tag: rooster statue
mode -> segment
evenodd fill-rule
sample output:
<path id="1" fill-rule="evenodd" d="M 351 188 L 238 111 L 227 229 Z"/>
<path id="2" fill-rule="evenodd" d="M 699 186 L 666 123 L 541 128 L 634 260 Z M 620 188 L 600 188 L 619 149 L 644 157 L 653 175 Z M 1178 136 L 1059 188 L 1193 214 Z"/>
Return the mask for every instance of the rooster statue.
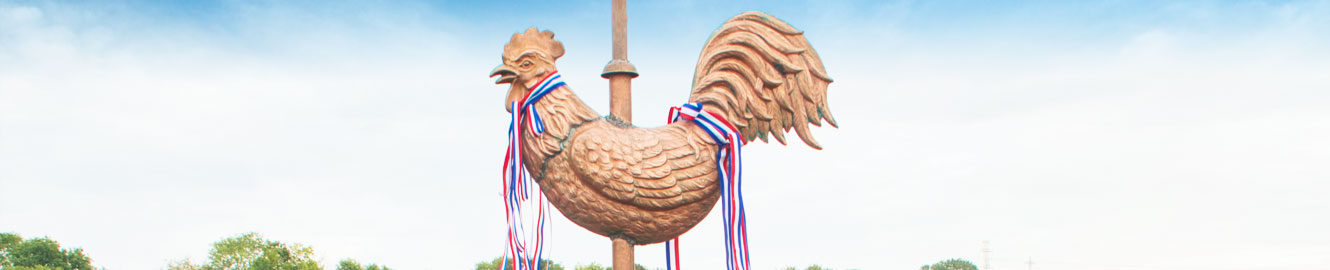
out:
<path id="1" fill-rule="evenodd" d="M 520 161 L 549 202 L 575 223 L 595 233 L 614 238 L 624 238 L 636 245 L 657 243 L 672 239 L 692 228 L 712 210 L 720 195 L 717 153 L 722 147 L 701 127 L 689 121 L 681 121 L 654 128 L 639 128 L 614 117 L 597 114 L 565 85 L 559 84 L 538 95 L 535 102 L 526 102 L 558 72 L 554 62 L 565 54 L 562 43 L 553 39 L 554 33 L 531 28 L 513 35 L 504 48 L 501 65 L 492 71 L 490 77 L 499 76 L 495 84 L 509 84 L 505 108 L 510 112 L 532 110 L 539 116 L 515 118 L 515 127 L 524 130 L 538 126 L 543 132 L 518 132 Z M 823 120 L 835 127 L 826 99 L 826 89 L 831 80 L 826 73 L 819 57 L 799 30 L 780 20 L 761 12 L 747 12 L 728 19 L 709 39 L 700 55 L 689 100 L 732 124 L 744 143 L 771 138 L 785 144 L 785 132 L 794 129 L 803 142 L 816 149 L 822 148 L 809 132 L 809 124 L 820 126 Z"/>

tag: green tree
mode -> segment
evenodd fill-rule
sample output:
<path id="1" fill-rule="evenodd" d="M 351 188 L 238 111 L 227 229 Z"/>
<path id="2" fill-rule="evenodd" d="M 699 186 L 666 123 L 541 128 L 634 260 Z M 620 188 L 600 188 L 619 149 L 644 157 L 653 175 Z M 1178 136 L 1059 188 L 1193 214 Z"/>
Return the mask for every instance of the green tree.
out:
<path id="1" fill-rule="evenodd" d="M 8 256 L 7 256 L 9 248 L 14 246 L 22 242 L 22 239 L 19 235 L 11 233 L 0 233 L 0 267 L 6 266 L 10 265 L 8 261 Z"/>
<path id="2" fill-rule="evenodd" d="M 359 263 L 352 259 L 345 259 L 340 261 L 337 270 L 392 270 L 385 266 L 374 264 L 370 264 L 364 267 Z"/>
<path id="3" fill-rule="evenodd" d="M 0 268 L 8 270 L 45 269 L 88 270 L 93 269 L 90 258 L 84 254 L 82 248 L 66 249 L 60 248 L 59 243 L 44 237 L 40 238 L 32 238 L 25 241 L 18 234 L 10 233 L 0 233 Z"/>
<path id="4" fill-rule="evenodd" d="M 201 264 L 195 264 L 186 259 L 170 262 L 167 267 L 168 270 L 320 270 L 324 269 L 313 258 L 313 251 L 311 247 L 295 243 L 289 244 L 265 239 L 256 233 L 251 232 L 237 236 L 223 239 L 213 243 L 213 247 L 209 253 L 209 260 Z M 372 264 L 364 266 L 352 259 L 343 259 L 337 266 L 337 270 L 392 270 L 384 265 Z"/>
<path id="5" fill-rule="evenodd" d="M 497 257 L 487 262 L 483 261 L 476 264 L 476 270 L 512 270 L 515 267 L 510 264 L 505 266 L 503 263 L 504 257 Z M 541 259 L 542 264 L 541 266 L 542 270 L 566 270 L 563 266 L 548 259 Z M 498 268 L 503 267 L 503 269 Z"/>
<path id="6" fill-rule="evenodd" d="M 489 261 L 477 262 L 475 269 L 478 270 L 511 270 L 515 268 L 510 264 L 505 265 L 503 261 L 505 257 L 497 257 Z M 572 268 L 575 270 L 611 270 L 611 267 L 601 265 L 595 262 L 585 265 L 578 265 Z M 543 259 L 541 268 L 544 270 L 564 270 L 565 268 L 559 264 L 547 259 Z M 638 264 L 633 267 L 637 270 L 648 270 L 645 266 Z M 498 268 L 503 267 L 503 269 Z"/>
<path id="7" fill-rule="evenodd" d="M 191 263 L 188 259 L 182 259 L 184 260 L 174 261 L 169 263 L 167 267 L 168 270 L 202 270 L 202 267 L 203 266 Z"/>
<path id="8" fill-rule="evenodd" d="M 340 261 L 337 270 L 363 270 L 363 269 L 360 264 L 353 260 L 349 259 L 347 259 Z"/>
<path id="9" fill-rule="evenodd" d="M 817 264 L 813 264 L 805 268 L 805 270 L 833 270 L 830 268 L 826 268 Z M 798 268 L 796 267 L 790 266 L 785 268 L 785 270 L 798 270 Z"/>
<path id="10" fill-rule="evenodd" d="M 950 259 L 941 261 L 927 267 L 927 269 L 932 270 L 976 270 L 978 269 L 976 265 L 966 260 L 960 259 Z"/>
<path id="11" fill-rule="evenodd" d="M 170 263 L 167 269 L 174 270 L 321 270 L 322 268 L 313 257 L 312 248 L 298 244 L 288 244 L 265 239 L 256 233 L 251 232 L 234 237 L 224 239 L 215 243 L 209 253 L 209 261 L 202 265 L 195 265 L 186 260 Z"/>
<path id="12" fill-rule="evenodd" d="M 574 268 L 574 270 L 610 270 L 610 268 L 606 267 L 594 262 L 591 263 L 586 265 L 579 265 Z"/>
<path id="13" fill-rule="evenodd" d="M 573 268 L 575 270 L 612 270 L 612 266 L 603 266 L 595 262 L 585 265 L 579 265 Z M 639 264 L 635 264 L 634 270 L 648 270 L 645 266 Z"/>

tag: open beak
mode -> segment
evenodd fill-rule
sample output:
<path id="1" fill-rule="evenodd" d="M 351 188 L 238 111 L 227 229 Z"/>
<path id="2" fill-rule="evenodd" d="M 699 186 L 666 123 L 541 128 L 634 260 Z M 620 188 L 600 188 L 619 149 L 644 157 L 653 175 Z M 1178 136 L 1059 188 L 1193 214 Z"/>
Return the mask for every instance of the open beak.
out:
<path id="1" fill-rule="evenodd" d="M 506 65 L 500 65 L 494 69 L 488 77 L 501 76 L 496 80 L 495 84 L 513 83 L 517 77 L 515 71 L 511 69 Z"/>
<path id="2" fill-rule="evenodd" d="M 521 99 L 524 94 L 516 84 L 517 75 L 516 72 L 506 65 L 500 65 L 491 71 L 490 77 L 500 76 L 495 83 L 498 84 L 510 84 L 509 90 L 505 102 L 505 109 L 509 112 L 513 112 L 512 103 Z"/>

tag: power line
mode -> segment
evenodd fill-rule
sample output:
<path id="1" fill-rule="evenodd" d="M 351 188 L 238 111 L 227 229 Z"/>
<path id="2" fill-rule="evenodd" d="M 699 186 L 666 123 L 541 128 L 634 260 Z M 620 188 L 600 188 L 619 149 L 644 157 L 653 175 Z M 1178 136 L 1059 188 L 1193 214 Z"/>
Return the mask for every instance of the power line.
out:
<path id="1" fill-rule="evenodd" d="M 991 249 L 989 247 L 989 240 L 985 240 L 981 243 L 983 243 L 982 252 L 983 266 L 983 270 L 991 270 L 990 264 L 989 262 Z"/>

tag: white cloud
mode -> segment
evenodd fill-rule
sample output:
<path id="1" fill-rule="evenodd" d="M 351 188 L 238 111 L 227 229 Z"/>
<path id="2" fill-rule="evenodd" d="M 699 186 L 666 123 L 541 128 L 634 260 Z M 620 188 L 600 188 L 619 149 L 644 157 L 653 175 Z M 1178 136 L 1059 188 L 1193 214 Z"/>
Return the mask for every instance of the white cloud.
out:
<path id="1" fill-rule="evenodd" d="M 41 10 L 35 7 L 25 6 L 19 6 L 17 7 L 6 7 L 0 8 L 0 18 L 2 18 L 8 23 L 28 23 L 40 20 L 42 18 L 42 14 Z"/>
<path id="2" fill-rule="evenodd" d="M 1222 42 L 1187 28 L 1152 27 L 1085 46 L 1049 46 L 1027 51 L 1000 51 L 990 44 L 1022 44 L 1011 40 L 938 41 L 904 29 L 881 29 L 885 36 L 829 29 L 845 22 L 801 24 L 836 79 L 828 95 L 842 128 L 813 130 L 827 149 L 757 144 L 746 148 L 754 260 L 759 269 L 818 263 L 838 268 L 907 269 L 953 256 L 978 261 L 979 240 L 993 240 L 996 269 L 1023 267 L 1024 258 L 1034 257 L 1036 267 L 1172 269 L 1298 269 L 1324 266 L 1328 206 L 1316 191 L 1325 190 L 1330 149 L 1326 100 L 1330 100 L 1326 42 L 1307 35 L 1327 28 L 1320 9 L 1280 9 L 1288 19 Z M 485 77 L 508 33 L 472 37 L 436 28 L 455 23 L 439 14 L 383 8 L 352 17 L 290 7 L 235 6 L 233 29 L 212 30 L 171 24 L 144 28 L 151 20 L 114 24 L 110 14 L 53 6 L 0 8 L 0 135 L 0 220 L 26 236 L 48 235 L 66 245 L 82 246 L 101 265 L 116 269 L 156 268 L 179 258 L 203 259 L 209 242 L 253 229 L 274 239 L 312 245 L 328 265 L 347 257 L 398 268 L 463 268 L 500 253 L 502 225 L 495 183 L 505 118 L 500 107 L 503 88 Z M 638 123 L 653 126 L 665 107 L 683 102 L 697 47 L 632 53 L 643 74 L 634 84 Z M 605 40 L 570 29 L 556 29 L 570 52 L 559 64 L 577 93 L 604 113 L 605 85 L 597 75 L 607 56 L 592 51 Z M 550 238 L 553 258 L 567 263 L 608 261 L 608 242 L 558 218 Z M 707 220 L 684 238 L 686 264 L 705 268 L 720 260 L 719 225 Z M 659 246 L 639 247 L 639 263 L 658 266 Z M 639 35 L 647 43 L 678 38 Z M 331 6 L 340 12 L 375 7 Z"/>

